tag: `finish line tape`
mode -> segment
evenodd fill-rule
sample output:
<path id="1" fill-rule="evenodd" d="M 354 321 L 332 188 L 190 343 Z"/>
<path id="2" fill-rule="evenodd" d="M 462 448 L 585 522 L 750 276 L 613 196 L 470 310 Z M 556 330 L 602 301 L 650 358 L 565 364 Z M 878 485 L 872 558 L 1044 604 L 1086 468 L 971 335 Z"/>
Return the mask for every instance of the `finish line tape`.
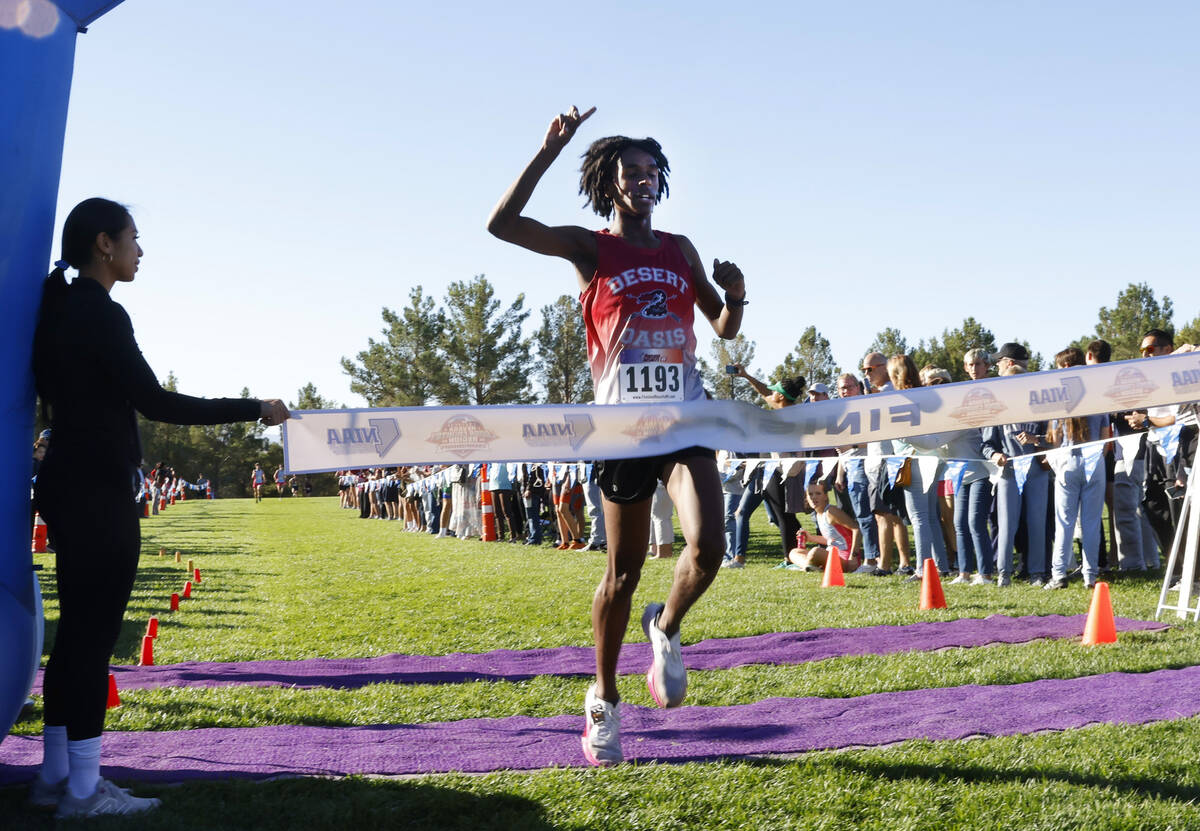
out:
<path id="1" fill-rule="evenodd" d="M 627 458 L 660 455 L 694 445 L 750 453 L 800 451 L 997 425 L 1147 408 L 1200 399 L 1200 352 L 1025 374 L 809 403 L 770 411 L 740 402 L 718 400 L 668 404 L 483 406 L 300 410 L 282 427 L 285 467 L 290 474 L 400 465 Z"/>

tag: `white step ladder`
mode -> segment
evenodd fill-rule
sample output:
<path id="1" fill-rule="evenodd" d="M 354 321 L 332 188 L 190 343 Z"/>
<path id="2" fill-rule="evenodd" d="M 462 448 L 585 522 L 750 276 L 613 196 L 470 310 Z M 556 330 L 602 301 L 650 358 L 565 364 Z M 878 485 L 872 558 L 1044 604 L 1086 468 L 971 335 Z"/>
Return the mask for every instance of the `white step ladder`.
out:
<path id="1" fill-rule="evenodd" d="M 1200 620 L 1200 594 L 1195 599 L 1196 605 L 1192 607 L 1196 576 L 1198 552 L 1200 541 L 1200 500 L 1197 486 L 1200 479 L 1197 475 L 1200 465 L 1194 462 L 1187 481 L 1187 485 L 1167 565 L 1165 569 L 1162 587 L 1155 617 L 1160 618 L 1164 611 L 1174 611 L 1179 619 L 1185 619 L 1190 612 L 1194 621 Z M 1183 565 L 1179 583 L 1177 603 L 1172 604 L 1167 601 L 1175 566 L 1182 548 L 1183 554 Z M 1186 528 L 1186 544 L 1183 539 Z"/>

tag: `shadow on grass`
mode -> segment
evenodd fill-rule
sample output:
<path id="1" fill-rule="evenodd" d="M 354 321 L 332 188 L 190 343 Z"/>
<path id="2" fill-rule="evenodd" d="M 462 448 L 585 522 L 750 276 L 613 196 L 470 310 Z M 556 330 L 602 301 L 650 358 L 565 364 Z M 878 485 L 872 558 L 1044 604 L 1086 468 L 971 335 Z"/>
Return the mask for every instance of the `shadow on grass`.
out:
<path id="1" fill-rule="evenodd" d="M 134 786 L 135 795 L 161 797 L 164 805 L 157 811 L 128 818 L 107 818 L 80 823 L 78 827 L 92 829 L 253 829 L 257 831 L 276 829 L 327 829 L 343 831 L 349 828 L 376 829 L 471 829 L 475 831 L 522 829 L 545 831 L 563 826 L 550 824 L 541 805 L 528 798 L 507 794 L 475 794 L 463 788 L 444 787 L 427 780 L 345 779 L 319 779 L 299 778 L 262 782 L 200 782 L 177 786 Z M 76 826 L 55 823 L 52 812 L 34 810 L 25 803 L 26 787 L 0 788 L 0 811 L 6 831 L 18 831 Z"/>
<path id="2" fill-rule="evenodd" d="M 870 761 L 844 757 L 830 759 L 830 765 L 849 771 L 898 782 L 908 780 L 923 780 L 935 787 L 942 785 L 948 779 L 959 779 L 968 783 L 1024 785 L 1032 781 L 1050 781 L 1100 790 L 1113 789 L 1133 795 L 1162 799 L 1177 799 L 1192 802 L 1200 800 L 1200 788 L 1156 778 L 1131 776 L 1113 778 L 1097 775 L 1090 775 L 1054 767 L 1038 768 L 1029 767 L 997 769 L 980 765 L 933 765 L 898 762 Z M 785 764 L 776 760 L 763 760 L 773 763 Z"/>

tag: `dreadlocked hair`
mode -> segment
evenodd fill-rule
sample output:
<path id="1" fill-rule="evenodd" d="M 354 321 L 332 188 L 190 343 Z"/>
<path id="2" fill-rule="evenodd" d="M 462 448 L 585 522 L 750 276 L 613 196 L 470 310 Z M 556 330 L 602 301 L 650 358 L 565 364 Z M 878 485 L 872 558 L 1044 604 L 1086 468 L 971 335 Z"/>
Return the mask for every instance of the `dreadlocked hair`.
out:
<path id="1" fill-rule="evenodd" d="M 624 136 L 612 136 L 594 140 L 582 157 L 579 193 L 585 196 L 585 207 L 590 205 L 596 214 L 610 219 L 615 208 L 608 190 L 615 178 L 617 165 L 620 156 L 626 149 L 633 147 L 644 151 L 653 157 L 659 169 L 659 190 L 656 200 L 656 205 L 669 194 L 668 182 L 669 164 L 659 143 L 654 138 L 635 139 Z"/>

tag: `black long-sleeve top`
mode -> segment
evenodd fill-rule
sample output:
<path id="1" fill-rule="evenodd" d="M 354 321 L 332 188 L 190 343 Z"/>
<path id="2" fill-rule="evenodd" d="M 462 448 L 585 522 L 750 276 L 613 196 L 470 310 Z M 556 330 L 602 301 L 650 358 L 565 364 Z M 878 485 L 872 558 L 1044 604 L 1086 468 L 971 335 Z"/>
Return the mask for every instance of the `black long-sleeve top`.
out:
<path id="1" fill-rule="evenodd" d="M 102 284 L 87 278 L 78 278 L 58 294 L 48 290 L 34 342 L 34 372 L 38 392 L 50 412 L 52 435 L 43 473 L 55 468 L 78 475 L 106 477 L 131 472 L 142 460 L 135 410 L 152 420 L 181 424 L 210 424 L 256 420 L 261 414 L 261 400 L 244 398 L 202 399 L 164 390 L 136 344 L 130 318 L 122 306 L 112 300 Z"/>

